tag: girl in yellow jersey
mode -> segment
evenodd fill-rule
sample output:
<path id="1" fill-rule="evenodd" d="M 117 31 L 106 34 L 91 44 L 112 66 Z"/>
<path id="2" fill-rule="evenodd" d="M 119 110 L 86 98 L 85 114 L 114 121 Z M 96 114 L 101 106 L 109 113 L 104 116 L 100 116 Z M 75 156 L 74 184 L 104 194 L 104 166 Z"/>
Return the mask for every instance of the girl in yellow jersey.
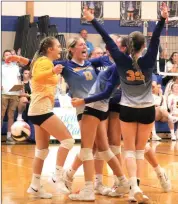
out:
<path id="1" fill-rule="evenodd" d="M 66 187 L 63 178 L 63 166 L 69 151 L 74 145 L 74 141 L 71 136 L 67 129 L 61 120 L 52 112 L 54 104 L 54 98 L 56 90 L 56 86 L 58 82 L 58 78 L 57 74 L 59 74 L 61 70 L 61 65 L 55 66 L 54 68 L 52 61 L 60 58 L 60 53 L 61 49 L 60 44 L 56 38 L 52 37 L 46 37 L 41 43 L 39 49 L 36 54 L 32 62 L 31 71 L 32 78 L 31 81 L 32 94 L 31 95 L 31 102 L 29 108 L 28 114 L 29 118 L 32 122 L 34 124 L 35 130 L 36 145 L 34 162 L 33 165 L 33 173 L 32 180 L 27 192 L 36 196 L 40 198 L 50 198 L 53 196 L 49 193 L 46 193 L 42 188 L 40 182 L 40 178 L 43 166 L 44 161 L 47 156 L 49 152 L 48 147 L 49 145 L 50 135 L 52 135 L 61 142 L 57 155 L 55 175 L 53 178 L 60 192 L 68 195 L 69 191 Z"/>

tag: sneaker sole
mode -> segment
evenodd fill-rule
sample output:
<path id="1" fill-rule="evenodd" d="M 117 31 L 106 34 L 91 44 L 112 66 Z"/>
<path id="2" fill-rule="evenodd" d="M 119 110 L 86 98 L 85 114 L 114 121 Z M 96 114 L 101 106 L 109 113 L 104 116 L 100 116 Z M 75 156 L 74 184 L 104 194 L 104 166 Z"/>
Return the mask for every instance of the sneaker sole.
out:
<path id="1" fill-rule="evenodd" d="M 141 202 L 143 203 L 144 198 L 143 200 L 143 194 L 140 192 L 138 192 L 134 194 L 134 198 L 136 199 L 138 203 L 142 203 Z"/>
<path id="2" fill-rule="evenodd" d="M 52 194 L 51 197 L 47 197 L 41 196 L 40 195 L 36 193 L 31 191 L 31 190 L 28 189 L 27 192 L 28 194 L 33 195 L 33 197 L 39 198 L 42 199 L 52 199 Z"/>
<path id="3" fill-rule="evenodd" d="M 83 199 L 71 198 L 69 194 L 69 198 L 73 201 L 86 201 L 91 202 L 95 201 L 95 198 L 91 199 Z"/>
<path id="4" fill-rule="evenodd" d="M 54 183 L 52 179 L 50 177 L 48 180 L 48 184 L 49 182 L 53 187 L 54 188 L 60 193 L 63 194 L 67 195 L 71 193 L 66 186 L 67 191 L 62 190 L 61 188 L 57 187 L 57 183 Z"/>

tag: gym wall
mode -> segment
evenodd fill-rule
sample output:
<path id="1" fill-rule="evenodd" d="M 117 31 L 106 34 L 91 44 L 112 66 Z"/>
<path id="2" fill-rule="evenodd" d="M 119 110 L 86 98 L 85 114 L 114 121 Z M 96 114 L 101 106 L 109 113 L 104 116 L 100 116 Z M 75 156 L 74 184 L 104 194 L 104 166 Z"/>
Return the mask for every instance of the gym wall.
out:
<path id="1" fill-rule="evenodd" d="M 63 33 L 66 37 L 66 39 L 78 35 L 78 32 L 83 28 L 87 29 L 89 34 L 88 38 L 95 46 L 99 46 L 101 42 L 101 38 L 100 37 L 95 30 L 91 25 L 80 25 L 81 6 L 81 2 L 34 2 L 34 10 L 35 22 L 38 16 L 49 15 L 51 24 L 56 24 L 60 33 Z M 15 26 L 17 21 L 17 17 L 26 14 L 26 2 L 2 2 L 2 51 L 9 48 L 13 48 L 14 41 L 15 35 Z M 123 35 L 129 34 L 131 32 L 136 30 L 143 31 L 143 27 L 120 27 L 119 19 L 120 17 L 120 2 L 104 2 L 104 26 L 106 30 L 110 33 L 117 33 Z M 155 21 L 157 18 L 157 2 L 142 2 L 142 19 L 148 19 L 152 21 L 149 24 L 149 31 L 152 31 L 155 25 Z M 171 41 L 178 41 L 178 28 L 169 28 L 169 37 Z M 171 50 L 178 50 L 178 43 L 172 43 Z M 162 34 L 163 36 L 160 40 L 164 42 L 165 38 L 165 29 Z"/>

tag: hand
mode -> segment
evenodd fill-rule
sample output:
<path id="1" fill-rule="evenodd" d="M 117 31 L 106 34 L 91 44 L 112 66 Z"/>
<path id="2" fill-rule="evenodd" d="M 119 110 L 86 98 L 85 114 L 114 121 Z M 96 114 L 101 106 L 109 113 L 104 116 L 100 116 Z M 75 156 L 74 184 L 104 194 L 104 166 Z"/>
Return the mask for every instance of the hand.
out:
<path id="1" fill-rule="evenodd" d="M 5 60 L 6 63 L 15 62 L 19 62 L 20 60 L 20 56 L 16 55 L 10 55 L 12 56 L 8 56 Z"/>
<path id="2" fill-rule="evenodd" d="M 54 73 L 58 75 L 59 74 L 61 74 L 64 67 L 65 66 L 63 66 L 60 64 L 56 65 L 55 68 L 54 66 L 52 70 L 53 72 Z"/>
<path id="3" fill-rule="evenodd" d="M 94 15 L 92 14 L 90 9 L 87 8 L 89 7 L 85 7 L 83 10 L 83 18 L 87 20 L 88 21 L 92 21 L 94 19 Z"/>
<path id="4" fill-rule="evenodd" d="M 85 103 L 84 99 L 76 98 L 72 98 L 71 102 L 73 106 L 73 107 L 77 107 L 85 104 Z"/>
<path id="5" fill-rule="evenodd" d="M 166 19 L 168 18 L 169 14 L 168 9 L 168 5 L 167 7 L 166 3 L 163 2 L 160 9 L 161 9 L 161 16 Z"/>

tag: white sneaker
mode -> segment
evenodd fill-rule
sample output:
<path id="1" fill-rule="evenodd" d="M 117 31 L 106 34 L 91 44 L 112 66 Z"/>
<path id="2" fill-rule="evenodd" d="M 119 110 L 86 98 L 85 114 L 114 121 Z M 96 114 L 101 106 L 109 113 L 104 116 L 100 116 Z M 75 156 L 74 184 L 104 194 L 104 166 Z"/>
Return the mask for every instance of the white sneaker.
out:
<path id="1" fill-rule="evenodd" d="M 65 184 L 65 179 L 64 181 L 63 177 L 58 177 L 54 174 L 51 179 L 51 182 L 56 185 L 56 189 L 58 192 L 58 189 L 60 193 L 65 194 L 70 194 L 70 192 L 68 188 L 67 188 Z"/>
<path id="2" fill-rule="evenodd" d="M 27 193 L 34 195 L 36 197 L 46 199 L 51 199 L 52 198 L 52 194 L 45 192 L 42 186 L 41 187 L 39 190 L 34 188 L 31 186 L 30 186 L 27 191 Z"/>
<path id="3" fill-rule="evenodd" d="M 137 186 L 133 187 L 135 188 L 130 189 L 129 193 L 130 192 L 129 194 L 133 196 L 135 200 L 139 203 L 143 203 L 144 199 L 143 198 L 143 193 L 139 187 Z"/>
<path id="4" fill-rule="evenodd" d="M 64 171 L 63 176 L 63 178 L 65 182 L 66 187 L 67 187 L 70 192 L 71 194 L 72 192 L 72 188 L 73 178 L 72 178 L 67 175 L 67 171 Z"/>
<path id="5" fill-rule="evenodd" d="M 117 191 L 117 186 L 113 186 L 111 189 L 111 190 L 108 194 L 108 196 L 115 197 L 120 197 L 124 195 L 119 193 Z"/>
<path id="6" fill-rule="evenodd" d="M 163 139 L 157 135 L 152 135 L 152 140 L 155 141 L 159 141 Z"/>
<path id="7" fill-rule="evenodd" d="M 8 138 L 7 137 L 6 144 L 11 145 L 17 144 L 16 143 L 13 139 L 12 137 Z"/>
<path id="8" fill-rule="evenodd" d="M 94 191 L 95 189 L 95 194 L 100 194 L 106 196 L 104 195 L 108 195 L 111 190 L 112 189 L 108 187 L 103 185 L 104 184 L 100 183 L 96 185 L 95 186 Z"/>
<path id="9" fill-rule="evenodd" d="M 110 191 L 109 196 L 116 197 L 117 196 L 121 197 L 119 196 L 123 196 L 123 195 L 128 193 L 130 188 L 129 182 L 125 182 L 124 184 L 120 183 L 118 183 L 120 184 L 114 187 L 116 188 L 113 188 L 111 192 Z"/>
<path id="10" fill-rule="evenodd" d="M 166 174 L 164 169 L 162 169 L 161 172 L 161 174 L 157 175 L 158 178 L 160 182 L 161 186 L 164 191 L 165 192 L 169 192 L 171 189 L 171 183 L 167 175 Z"/>
<path id="11" fill-rule="evenodd" d="M 86 188 L 84 188 L 77 194 L 78 193 L 72 194 L 70 194 L 69 197 L 71 200 L 75 200 L 86 201 L 94 201 L 95 199 L 95 194 L 93 189 L 89 189 L 85 187 Z"/>
<path id="12" fill-rule="evenodd" d="M 129 193 L 128 201 L 131 202 L 136 202 L 138 201 L 134 198 L 133 191 L 130 190 Z M 143 195 L 143 199 L 142 203 L 149 203 L 149 198 L 145 195 Z"/>
<path id="13" fill-rule="evenodd" d="M 176 141 L 176 135 L 175 134 L 171 134 L 171 139 L 172 141 Z"/>

